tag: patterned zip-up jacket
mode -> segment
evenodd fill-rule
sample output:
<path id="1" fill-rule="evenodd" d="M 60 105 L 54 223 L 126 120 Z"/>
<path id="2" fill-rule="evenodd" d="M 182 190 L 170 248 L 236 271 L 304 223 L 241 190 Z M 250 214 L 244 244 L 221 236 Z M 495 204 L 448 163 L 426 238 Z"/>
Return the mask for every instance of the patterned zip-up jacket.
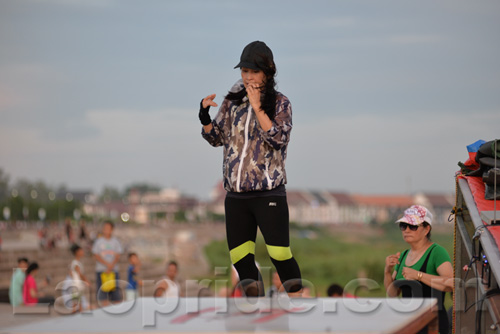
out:
<path id="1" fill-rule="evenodd" d="M 289 141 L 292 127 L 292 112 L 291 105 L 287 97 L 277 92 L 276 112 L 270 131 L 265 131 L 261 128 L 257 118 L 247 98 L 244 98 L 244 102 L 240 105 L 235 105 L 232 101 L 225 99 L 219 109 L 218 113 L 212 122 L 213 128 L 210 133 L 205 133 L 202 128 L 202 135 L 213 147 L 224 146 L 223 174 L 224 178 L 224 187 L 227 191 L 240 192 L 270 190 L 286 183 L 285 161 L 287 154 L 287 145 Z M 243 83 L 240 79 L 230 90 L 235 92 L 243 89 Z"/>

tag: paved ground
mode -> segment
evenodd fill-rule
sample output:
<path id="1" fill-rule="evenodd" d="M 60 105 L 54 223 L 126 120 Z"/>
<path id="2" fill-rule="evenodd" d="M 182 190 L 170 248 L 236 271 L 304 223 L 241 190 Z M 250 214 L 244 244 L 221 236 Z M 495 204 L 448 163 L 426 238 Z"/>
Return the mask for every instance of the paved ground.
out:
<path id="1" fill-rule="evenodd" d="M 13 314 L 13 309 L 11 305 L 4 303 L 0 303 L 0 333 L 3 328 L 18 326 L 50 319 L 59 316 L 54 310 L 47 314 L 41 314 L 27 313 L 30 312 L 40 312 L 44 310 L 39 309 L 35 309 L 29 310 L 23 309 L 19 311 L 23 314 Z"/>

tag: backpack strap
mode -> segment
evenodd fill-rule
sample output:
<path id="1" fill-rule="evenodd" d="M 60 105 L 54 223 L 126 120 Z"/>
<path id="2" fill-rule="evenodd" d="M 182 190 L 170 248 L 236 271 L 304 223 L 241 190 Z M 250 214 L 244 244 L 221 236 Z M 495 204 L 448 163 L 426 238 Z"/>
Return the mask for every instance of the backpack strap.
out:
<path id="1" fill-rule="evenodd" d="M 425 272 L 426 272 L 427 266 L 428 261 L 432 252 L 436 245 L 435 242 L 434 244 L 430 246 L 430 249 L 425 259 L 425 260 L 420 269 L 420 271 Z"/>
<path id="2" fill-rule="evenodd" d="M 396 276 L 400 273 L 403 267 L 403 262 L 405 261 L 403 261 L 406 257 L 406 256 L 409 251 L 409 249 L 406 249 L 402 254 L 400 257 L 400 262 Z"/>

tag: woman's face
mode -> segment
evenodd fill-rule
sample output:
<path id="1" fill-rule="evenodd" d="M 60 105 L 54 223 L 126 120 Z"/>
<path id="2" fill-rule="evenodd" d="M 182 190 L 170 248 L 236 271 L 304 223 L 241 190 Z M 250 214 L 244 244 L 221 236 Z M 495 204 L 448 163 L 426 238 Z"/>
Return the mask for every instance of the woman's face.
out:
<path id="1" fill-rule="evenodd" d="M 260 87 L 264 85 L 266 76 L 262 70 L 256 70 L 243 67 L 241 69 L 241 75 L 245 89 L 249 85 L 254 85 Z"/>
<path id="2" fill-rule="evenodd" d="M 420 241 L 425 238 L 428 233 L 430 229 L 430 225 L 425 227 L 422 225 L 418 225 L 418 229 L 416 231 L 412 231 L 408 226 L 402 233 L 403 238 L 407 243 L 411 243 Z"/>

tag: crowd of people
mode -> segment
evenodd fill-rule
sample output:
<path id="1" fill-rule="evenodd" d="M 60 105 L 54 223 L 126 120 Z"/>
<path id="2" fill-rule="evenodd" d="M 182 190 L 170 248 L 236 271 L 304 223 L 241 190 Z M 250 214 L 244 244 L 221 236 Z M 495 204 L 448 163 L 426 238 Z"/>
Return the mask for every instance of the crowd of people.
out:
<path id="1" fill-rule="evenodd" d="M 31 306 L 39 304 L 54 304 L 54 298 L 50 296 L 47 296 L 43 293 L 39 291 L 36 280 L 39 270 L 39 266 L 37 262 L 33 262 L 29 263 L 28 259 L 23 257 L 18 259 L 18 266 L 14 271 L 11 279 L 11 283 L 9 289 L 9 296 L 11 304 L 15 307 L 23 305 L 27 305 Z M 49 284 L 48 277 L 43 282 L 44 286 Z"/>
<path id="2" fill-rule="evenodd" d="M 124 251 L 121 242 L 113 235 L 114 225 L 111 221 L 105 221 L 102 226 L 101 232 L 90 244 L 88 248 L 95 261 L 95 295 L 99 306 L 105 306 L 125 300 L 133 300 L 139 296 L 138 291 L 143 284 L 141 277 L 141 261 L 137 252 L 131 252 L 127 254 L 128 264 L 126 281 L 128 285 L 122 290 L 118 285 L 119 277 L 119 261 Z M 79 232 L 75 233 L 69 224 L 65 225 L 66 238 L 73 243 L 70 249 L 73 258 L 68 265 L 67 275 L 62 286 L 62 295 L 65 307 L 72 312 L 80 312 L 94 308 L 89 299 L 89 291 L 91 284 L 83 263 L 86 255 L 86 249 L 79 244 L 85 244 L 89 241 L 85 223 L 79 222 Z M 30 262 L 26 257 L 20 257 L 16 268 L 13 273 L 9 290 L 9 298 L 13 306 L 33 306 L 43 304 L 54 304 L 55 298 L 40 291 L 39 287 L 46 287 L 49 283 L 49 276 L 37 280 L 40 267 L 37 262 Z M 157 281 L 153 295 L 157 297 L 171 297 L 184 295 L 183 287 L 178 278 L 178 262 L 170 261 L 166 264 L 165 275 Z M 231 275 L 231 286 L 215 292 L 218 297 L 242 297 L 246 295 L 241 287 L 238 273 L 233 265 Z M 272 283 L 265 295 L 269 297 L 276 296 L 280 293 L 286 293 L 281 282 L 278 272 L 274 271 L 272 275 Z M 310 297 L 310 290 L 306 286 L 302 293 L 302 297 Z M 343 294 L 331 294 L 328 291 L 327 296 L 338 297 Z"/>
<path id="3" fill-rule="evenodd" d="M 143 285 L 140 278 L 141 262 L 137 253 L 133 252 L 128 253 L 127 284 L 123 290 L 119 285 L 119 262 L 124 250 L 120 241 L 113 235 L 114 225 L 111 221 L 104 221 L 100 234 L 93 240 L 89 240 L 87 231 L 84 222 L 80 222 L 77 239 L 70 224 L 65 225 L 66 236 L 71 244 L 70 250 L 73 257 L 68 266 L 67 275 L 62 285 L 62 295 L 65 307 L 72 312 L 78 312 L 87 310 L 93 307 L 88 298 L 91 284 L 83 264 L 83 260 L 86 253 L 84 247 L 77 243 L 78 240 L 87 247 L 95 260 L 95 286 L 97 305 L 102 307 L 125 300 L 131 300 L 138 297 L 138 288 Z M 46 277 L 38 285 L 36 279 L 40 268 L 37 262 L 31 262 L 25 257 L 21 257 L 12 275 L 9 290 L 10 303 L 15 307 L 22 306 L 34 306 L 44 304 L 54 304 L 55 300 L 54 296 L 48 296 L 38 290 L 38 286 L 48 286 L 50 277 Z M 182 295 L 180 285 L 177 277 L 178 271 L 178 263 L 170 260 L 167 265 L 165 274 L 157 283 L 154 294 L 155 297 L 169 297 Z M 44 246 L 42 249 L 47 250 Z"/>
<path id="4" fill-rule="evenodd" d="M 409 248 L 401 252 L 387 256 L 384 271 L 384 284 L 389 297 L 401 296 L 405 298 L 420 297 L 434 297 L 438 299 L 439 307 L 440 333 L 445 333 L 448 326 L 448 318 L 444 305 L 444 294 L 453 290 L 453 272 L 450 256 L 444 248 L 431 240 L 432 214 L 423 206 L 415 205 L 405 210 L 402 218 L 396 221 Z M 119 273 L 119 261 L 124 251 L 120 241 L 113 235 L 114 225 L 111 221 L 105 221 L 102 227 L 102 231 L 89 248 L 96 261 L 95 271 L 96 295 L 99 307 L 139 297 L 138 290 L 143 284 L 141 277 L 141 263 L 139 255 L 134 252 L 128 253 L 127 284 L 125 290 L 118 287 Z M 54 297 L 43 294 L 38 287 L 48 285 L 48 276 L 37 285 L 37 275 L 40 268 L 37 262 L 29 262 L 26 257 L 18 258 L 18 264 L 12 275 L 9 291 L 9 298 L 13 306 L 27 305 L 54 304 Z M 69 266 L 63 289 L 63 297 L 65 306 L 75 312 L 90 309 L 91 305 L 87 297 L 90 284 L 82 260 L 85 256 L 85 249 L 75 243 L 71 247 L 73 258 Z M 184 295 L 178 277 L 178 263 L 170 260 L 165 267 L 165 275 L 156 282 L 154 296 L 167 298 Z M 231 286 L 215 292 L 219 297 L 242 297 L 246 295 L 240 281 L 238 271 L 233 267 L 231 273 Z M 287 293 L 277 271 L 273 271 L 271 285 L 265 293 L 266 297 L 274 297 L 281 293 Z M 331 297 L 353 298 L 354 296 L 344 291 L 341 285 L 334 283 L 327 288 L 326 296 Z M 310 290 L 304 286 L 300 297 L 310 297 Z"/>

